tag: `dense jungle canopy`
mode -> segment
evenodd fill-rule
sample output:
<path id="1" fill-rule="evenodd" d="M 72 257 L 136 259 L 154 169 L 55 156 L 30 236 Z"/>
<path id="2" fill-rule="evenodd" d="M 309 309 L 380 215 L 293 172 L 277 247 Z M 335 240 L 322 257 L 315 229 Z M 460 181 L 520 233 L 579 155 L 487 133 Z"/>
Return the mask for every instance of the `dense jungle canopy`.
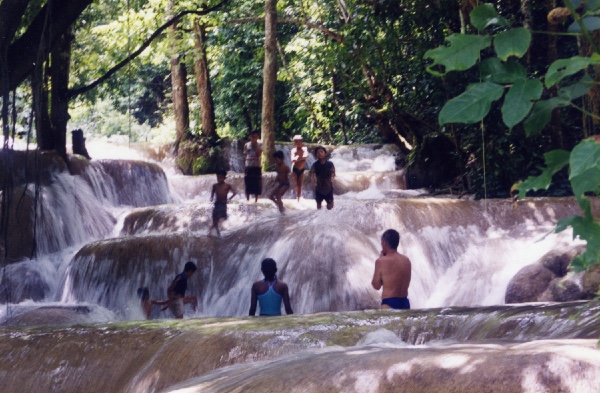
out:
<path id="1" fill-rule="evenodd" d="M 306 141 L 325 144 L 394 143 L 400 147 L 413 174 L 408 180 L 411 187 L 426 187 L 491 196 L 508 196 L 513 183 L 539 172 L 545 152 L 556 148 L 570 150 L 582 139 L 596 133 L 599 94 L 595 88 L 573 101 L 583 112 L 567 105 L 551 109 L 551 121 L 529 138 L 522 123 L 506 126 L 500 104 L 491 102 L 489 116 L 467 125 L 457 121 L 440 124 L 437 117 L 446 102 L 483 77 L 477 66 L 443 73 L 443 65 L 425 53 L 446 43 L 446 37 L 460 33 L 481 34 L 470 22 L 471 12 L 482 2 L 473 0 L 302 0 L 298 1 L 206 0 L 201 2 L 170 0 L 127 1 L 105 0 L 0 0 L 0 86 L 2 93 L 2 122 L 6 148 L 11 138 L 23 136 L 45 150 L 55 150 L 66 157 L 67 131 L 81 128 L 88 139 L 107 137 L 138 141 L 173 142 L 181 169 L 188 174 L 208 172 L 218 168 L 222 138 L 244 138 L 251 129 L 261 129 L 268 153 L 274 140 L 289 141 L 294 134 L 302 134 Z M 574 18 L 561 0 L 504 0 L 488 2 L 509 25 L 525 27 L 533 33 L 526 54 L 512 57 L 507 64 L 522 69 L 531 77 L 543 75 L 554 60 L 591 52 L 579 36 L 566 31 Z M 565 170 L 558 172 L 549 192 L 556 195 L 571 193 Z M 483 48 L 479 57 L 491 57 L 491 50 Z M 549 98 L 557 92 L 551 87 L 542 93 Z M 493 23 L 482 26 L 494 33 Z"/>

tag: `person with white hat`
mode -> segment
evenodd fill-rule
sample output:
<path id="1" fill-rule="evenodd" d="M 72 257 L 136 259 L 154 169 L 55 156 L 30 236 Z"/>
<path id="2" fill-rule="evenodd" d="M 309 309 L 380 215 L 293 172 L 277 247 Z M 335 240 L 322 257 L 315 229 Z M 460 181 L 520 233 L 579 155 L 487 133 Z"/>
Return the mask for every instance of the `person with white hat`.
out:
<path id="1" fill-rule="evenodd" d="M 296 135 L 293 137 L 294 147 L 291 151 L 292 171 L 295 182 L 295 189 L 297 200 L 299 201 L 302 194 L 302 185 L 304 177 L 304 172 L 306 168 L 306 160 L 308 157 L 308 150 L 306 146 L 303 146 L 303 139 L 301 135 Z"/>

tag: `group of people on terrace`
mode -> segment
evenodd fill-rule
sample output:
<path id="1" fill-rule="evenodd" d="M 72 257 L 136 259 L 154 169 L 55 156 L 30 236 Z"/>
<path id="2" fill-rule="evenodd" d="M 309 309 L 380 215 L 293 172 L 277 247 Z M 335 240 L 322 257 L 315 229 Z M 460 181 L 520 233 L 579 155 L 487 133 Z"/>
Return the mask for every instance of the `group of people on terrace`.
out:
<path id="1" fill-rule="evenodd" d="M 408 290 L 411 279 L 411 261 L 397 250 L 400 238 L 399 233 L 393 229 L 388 229 L 382 234 L 380 256 L 375 262 L 373 277 L 371 281 L 372 287 L 376 290 L 382 289 L 381 309 L 410 309 L 410 303 L 408 297 Z M 251 289 L 249 316 L 255 316 L 258 308 L 260 316 L 280 316 L 282 303 L 287 315 L 293 314 L 288 284 L 277 278 L 277 262 L 271 258 L 265 258 L 261 263 L 261 268 L 264 278 L 253 283 Z M 141 305 L 146 317 L 150 319 L 153 305 L 161 305 L 163 310 L 169 309 L 175 318 L 183 318 L 185 304 L 190 304 L 196 312 L 198 305 L 198 300 L 196 296 L 186 295 L 188 280 L 196 272 L 197 266 L 190 261 L 185 264 L 183 272 L 176 276 L 167 290 L 167 299 L 160 301 L 150 300 L 148 288 L 141 288 L 137 290 L 141 298 Z"/>
<path id="2" fill-rule="evenodd" d="M 304 173 L 307 168 L 306 162 L 309 157 L 308 147 L 304 146 L 302 136 L 296 135 L 293 139 L 294 147 L 290 150 L 292 169 L 285 163 L 283 151 L 279 150 L 273 154 L 276 174 L 275 185 L 268 197 L 277 205 L 280 212 L 284 213 L 283 197 L 291 186 L 290 177 L 294 184 L 294 189 L 297 200 L 300 201 L 302 194 L 302 187 L 304 179 Z M 335 166 L 327 157 L 327 152 L 324 146 L 316 146 L 314 150 L 315 161 L 310 168 L 310 177 L 315 186 L 314 192 L 317 208 L 320 210 L 324 201 L 328 210 L 334 208 L 334 195 L 333 180 L 335 176 Z M 255 130 L 250 135 L 250 141 L 244 145 L 245 166 L 244 181 L 246 198 L 248 202 L 253 195 L 256 203 L 262 192 L 262 180 L 261 159 L 263 152 L 262 144 L 259 140 L 259 131 Z M 212 225 L 209 230 L 209 234 L 214 230 L 220 235 L 219 222 L 227 217 L 227 202 L 237 195 L 236 189 L 225 181 L 227 175 L 226 171 L 222 170 L 216 172 L 217 182 L 212 186 L 211 199 L 215 203 L 212 216 Z"/>

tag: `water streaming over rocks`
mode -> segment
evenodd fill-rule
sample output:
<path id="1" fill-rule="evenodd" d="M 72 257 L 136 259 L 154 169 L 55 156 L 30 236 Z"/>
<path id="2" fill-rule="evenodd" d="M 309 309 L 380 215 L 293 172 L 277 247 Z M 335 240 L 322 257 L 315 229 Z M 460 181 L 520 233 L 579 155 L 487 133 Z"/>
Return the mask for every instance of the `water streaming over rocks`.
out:
<path id="1" fill-rule="evenodd" d="M 487 386 L 505 386 L 491 391 L 544 391 L 553 381 L 562 391 L 585 392 L 600 381 L 600 362 L 587 339 L 598 338 L 598 304 L 504 306 L 507 283 L 521 268 L 531 265 L 551 250 L 573 246 L 569 232 L 547 235 L 559 219 L 579 212 L 572 198 L 477 201 L 448 198 L 412 197 L 423 192 L 404 190 L 403 171 L 396 167 L 397 155 L 390 146 L 370 146 L 335 149 L 331 157 L 337 168 L 335 209 L 318 211 L 312 198 L 312 186 L 307 182 L 300 203 L 291 192 L 284 201 L 286 212 L 282 216 L 268 198 L 248 203 L 241 194 L 229 206 L 221 237 L 207 236 L 212 205 L 208 200 L 215 176 L 167 177 L 157 164 L 143 161 L 76 161 L 71 174 L 58 167 L 41 186 L 35 239 L 38 253 L 31 258 L 34 187 L 24 174 L 20 192 L 29 198 L 17 226 L 10 248 L 17 251 L 4 270 L 0 323 L 10 326 L 0 330 L 0 380 L 8 392 L 25 392 L 41 386 L 43 391 L 134 392 L 160 391 L 185 380 L 206 375 L 172 388 L 187 391 L 252 391 L 290 370 L 305 370 L 295 375 L 307 383 L 286 379 L 299 391 L 321 391 L 325 386 L 335 391 L 449 391 L 439 375 L 456 380 L 454 391 L 482 391 Z M 373 264 L 379 253 L 381 232 L 394 227 L 401 233 L 400 250 L 413 260 L 413 280 L 408 294 L 414 309 L 406 312 L 354 311 L 378 308 L 381 295 L 370 287 Z M 143 285 L 150 288 L 151 298 L 162 299 L 171 280 L 188 259 L 198 263 L 199 271 L 191 278 L 188 292 L 199 297 L 199 311 L 186 310 L 186 317 L 216 317 L 220 319 L 169 320 L 170 315 L 155 308 L 152 317 L 160 322 L 125 322 L 144 319 L 135 290 Z M 267 256 L 278 261 L 279 277 L 289 283 L 295 316 L 276 319 L 241 318 L 248 313 L 251 283 L 261 277 L 260 261 Z M 499 368 L 512 376 L 509 384 L 498 374 L 487 379 L 480 374 L 498 358 L 504 359 Z M 242 191 L 242 175 L 231 172 L 227 179 Z M 274 174 L 264 174 L 266 193 L 271 188 Z M 232 153 L 231 166 L 239 171 L 239 153 Z M 53 327 L 106 322 L 112 324 L 82 327 Z M 396 337 L 382 331 L 369 339 L 364 335 L 383 327 Z M 260 391 L 289 390 L 279 384 Z M 419 388 L 406 381 L 428 381 Z M 350 360 L 353 366 L 344 371 L 339 368 Z M 578 358 L 569 354 L 574 350 L 586 354 Z M 364 347 L 347 349 L 362 340 Z M 302 352 L 328 347 L 326 352 Z M 548 374 L 539 364 L 555 370 Z M 217 369 L 244 363 L 232 369 Z M 544 345 L 546 339 L 559 340 Z"/>

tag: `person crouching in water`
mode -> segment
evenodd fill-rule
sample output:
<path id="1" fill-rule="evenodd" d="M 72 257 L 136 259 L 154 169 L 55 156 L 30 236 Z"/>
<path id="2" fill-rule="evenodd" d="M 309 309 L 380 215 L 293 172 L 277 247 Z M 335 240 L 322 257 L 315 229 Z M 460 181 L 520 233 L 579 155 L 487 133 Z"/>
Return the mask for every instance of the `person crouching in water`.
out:
<path id="1" fill-rule="evenodd" d="M 273 155 L 276 165 L 276 184 L 273 190 L 270 195 L 270 199 L 277 205 L 280 212 L 283 213 L 285 209 L 284 208 L 282 200 L 282 196 L 286 193 L 290 186 L 289 178 L 289 174 L 290 170 L 289 166 L 285 164 L 284 159 L 284 155 L 282 151 L 276 151 Z"/>
<path id="2" fill-rule="evenodd" d="M 192 262 L 190 261 L 185 264 L 183 272 L 177 275 L 167 290 L 167 293 L 169 302 L 168 307 L 176 319 L 183 319 L 184 313 L 184 304 L 191 304 L 195 311 L 198 303 L 196 296 L 186 296 L 185 294 L 187 289 L 188 279 L 196 272 L 197 266 Z"/>
<path id="3" fill-rule="evenodd" d="M 277 269 L 276 262 L 270 258 L 265 258 L 261 264 L 261 270 L 264 276 L 264 280 L 257 281 L 252 285 L 251 294 L 251 305 L 249 313 L 250 316 L 255 316 L 257 305 L 257 301 L 260 306 L 260 316 L 274 316 L 281 315 L 281 303 L 283 301 L 287 315 L 293 314 L 289 296 L 288 285 L 282 281 L 278 280 L 276 275 Z"/>
<path id="4" fill-rule="evenodd" d="M 208 232 L 210 236 L 212 229 L 216 229 L 217 235 L 220 236 L 219 221 L 223 219 L 227 219 L 227 202 L 231 200 L 237 194 L 235 189 L 229 184 L 225 183 L 226 171 L 222 170 L 216 171 L 217 183 L 213 185 L 210 200 L 215 202 L 212 215 L 213 223 Z M 230 191 L 232 193 L 231 197 L 227 198 Z"/>

